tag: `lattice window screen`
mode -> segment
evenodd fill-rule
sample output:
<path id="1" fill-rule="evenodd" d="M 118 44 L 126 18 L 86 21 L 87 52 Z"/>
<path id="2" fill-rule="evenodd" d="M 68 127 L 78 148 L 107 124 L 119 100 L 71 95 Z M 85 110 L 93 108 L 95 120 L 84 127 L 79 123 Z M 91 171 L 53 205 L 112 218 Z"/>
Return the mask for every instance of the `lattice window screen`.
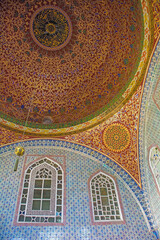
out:
<path id="1" fill-rule="evenodd" d="M 93 177 L 92 178 L 90 182 L 90 187 L 92 206 L 92 211 L 94 222 L 102 222 L 117 221 L 121 221 L 123 220 L 122 213 L 120 206 L 120 204 L 117 190 L 115 182 L 111 177 L 105 174 L 100 172 Z"/>
<path id="2" fill-rule="evenodd" d="M 59 164 L 47 158 L 45 158 L 36 162 L 35 162 L 28 167 L 25 172 L 22 191 L 20 204 L 19 209 L 18 217 L 17 221 L 20 223 L 25 223 L 29 222 L 33 223 L 42 223 L 46 222 L 51 223 L 63 223 L 63 207 L 64 185 L 64 175 L 63 170 Z"/>

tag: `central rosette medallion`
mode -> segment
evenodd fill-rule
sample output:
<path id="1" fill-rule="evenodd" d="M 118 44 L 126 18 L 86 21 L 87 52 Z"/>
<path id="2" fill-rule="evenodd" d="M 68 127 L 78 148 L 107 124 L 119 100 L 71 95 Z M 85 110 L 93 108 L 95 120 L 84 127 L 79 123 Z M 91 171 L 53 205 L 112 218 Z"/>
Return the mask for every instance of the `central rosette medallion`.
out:
<path id="1" fill-rule="evenodd" d="M 71 37 L 72 33 L 72 27 L 71 22 L 67 14 L 61 9 L 57 7 L 51 6 L 44 6 L 46 7 L 39 8 L 33 15 L 31 19 L 30 26 L 31 34 L 34 41 L 41 47 L 48 50 L 56 50 L 60 49 L 65 46 L 69 41 Z"/>
<path id="2" fill-rule="evenodd" d="M 31 0 L 23 1 L 3 0 L 3 7 L 0 15 L 3 44 L 3 50 L 1 55 L 2 69 L 2 75 L 0 93 L 0 117 L 5 120 L 2 124 L 23 131 L 28 112 L 29 114 L 27 125 L 25 131 L 34 134 L 46 134 L 58 136 L 78 132 L 92 127 L 109 118 L 121 108 L 130 98 L 143 79 L 149 55 L 150 31 L 147 26 L 150 26 L 148 21 L 144 30 L 143 20 L 149 21 L 149 15 L 143 12 L 142 5 L 140 0 L 115 1 L 106 0 L 102 1 L 76 0 L 72 1 L 64 0 Z M 104 135 L 104 144 L 107 149 L 112 149 L 113 152 L 120 152 L 128 148 L 130 140 L 130 134 L 129 130 L 120 125 L 116 125 L 112 128 L 107 129 Z M 34 93 L 31 109 L 29 104 L 33 93 Z M 144 19 L 142 15 L 146 14 Z"/>

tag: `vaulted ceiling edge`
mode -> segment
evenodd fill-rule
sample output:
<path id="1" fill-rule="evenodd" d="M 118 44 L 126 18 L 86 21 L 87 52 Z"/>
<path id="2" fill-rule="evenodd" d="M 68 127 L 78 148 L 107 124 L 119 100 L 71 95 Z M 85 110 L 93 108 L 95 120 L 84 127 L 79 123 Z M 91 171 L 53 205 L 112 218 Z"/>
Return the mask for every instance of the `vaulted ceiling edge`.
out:
<path id="1" fill-rule="evenodd" d="M 83 99 L 84 109 L 75 107 L 71 115 L 76 116 L 77 112 L 84 114 L 87 118 L 80 119 L 80 124 L 73 124 L 67 120 L 66 109 L 59 108 L 59 112 L 55 113 L 49 109 L 47 113 L 39 114 L 41 100 L 44 100 L 47 95 L 41 99 L 41 89 L 45 90 L 46 83 L 43 88 L 42 80 L 46 79 L 44 73 L 40 76 L 38 84 L 40 84 L 38 88 L 33 87 L 36 81 L 31 79 L 30 71 L 22 67 L 23 78 L 20 76 L 15 80 L 17 66 L 21 67 L 22 62 L 18 61 L 20 54 L 17 58 L 13 58 L 10 53 L 14 53 L 12 47 L 8 48 L 4 39 L 9 37 L 11 33 L 4 34 L 2 41 L 4 53 L 4 61 L 2 61 L 2 70 L 1 74 L 2 80 L 2 90 L 0 102 L 1 117 L 0 120 L 0 146 L 19 141 L 44 137 L 58 137 L 66 141 L 72 142 L 89 147 L 107 156 L 125 170 L 136 182 L 141 187 L 141 181 L 139 165 L 138 142 L 138 132 L 140 107 L 144 84 L 148 69 L 160 31 L 159 25 L 160 19 L 160 11 L 157 11 L 157 1 L 152 1 L 152 4 L 147 1 L 142 1 L 143 17 L 143 28 L 142 33 L 143 38 L 140 42 L 142 47 L 140 52 L 137 47 L 138 52 L 136 66 L 126 59 L 123 62 L 124 72 L 129 67 L 131 71 L 129 77 L 131 81 L 125 83 L 126 89 L 124 88 L 116 92 L 113 85 L 119 81 L 114 79 L 115 74 L 108 76 L 113 80 L 109 83 L 106 78 L 102 78 L 102 83 L 106 82 L 107 85 L 97 85 L 101 78 L 100 67 L 105 59 L 101 59 L 100 64 L 95 67 L 97 74 L 97 83 L 95 82 L 95 89 L 90 89 L 92 93 L 90 97 L 84 98 L 85 92 L 84 90 L 91 76 L 85 67 L 85 78 L 83 91 L 79 91 L 83 79 L 76 80 L 73 85 L 70 83 L 70 97 L 75 86 L 78 86 L 76 98 L 79 99 L 80 95 Z M 74 54 L 71 48 L 71 39 L 70 33 L 78 30 L 72 28 L 72 23 L 64 24 L 68 21 L 75 17 L 69 14 L 69 8 L 63 9 L 63 6 L 51 5 L 50 4 L 46 7 L 37 5 L 35 9 L 32 5 L 27 7 L 36 14 L 31 14 L 32 22 L 32 30 L 30 38 L 26 38 L 23 45 L 25 49 L 33 45 L 33 50 L 29 50 L 29 57 L 37 51 L 41 55 L 43 60 L 51 64 L 53 60 L 58 58 L 58 50 L 66 57 L 69 52 Z M 44 17 L 49 8 L 51 15 L 61 16 L 64 20 L 63 27 L 67 33 L 59 39 L 60 43 L 55 42 L 54 33 L 56 27 L 55 23 L 47 21 L 45 28 L 51 38 L 52 43 L 51 50 L 47 50 L 49 43 L 40 38 L 38 34 L 35 30 L 39 23 L 35 17 L 39 18 Z M 91 111 L 91 105 L 97 102 L 97 106 L 101 106 L 100 100 L 103 100 L 104 108 L 99 109 L 97 116 L 86 115 L 85 108 Z M 26 127 L 21 123 L 26 121 L 26 115 L 29 108 L 29 101 L 32 101 L 30 118 Z M 57 94 L 60 104 L 63 97 L 60 93 L 64 91 L 60 78 L 57 82 L 60 96 Z M 25 104 L 19 105 L 13 100 L 16 93 L 20 101 L 23 100 L 27 107 L 25 109 Z M 24 31 L 14 28 L 15 42 L 18 34 L 22 37 Z M 21 92 L 25 89 L 24 84 L 27 76 L 30 76 L 26 86 L 32 85 L 27 90 L 26 94 Z M 15 17 L 14 24 L 20 13 L 15 11 L 10 15 Z M 55 50 L 58 46 L 62 46 L 68 38 L 70 38 L 68 43 L 60 49 Z M 114 62 L 114 55 L 110 51 L 108 57 Z M 129 30 L 134 33 L 130 39 L 134 39 L 135 30 L 133 26 Z M 38 115 L 44 124 L 42 124 L 36 121 Z M 37 60 L 36 69 L 45 71 L 39 66 Z M 5 72 L 12 66 L 11 75 Z M 118 77 L 122 82 L 122 73 L 118 73 Z M 102 87 L 108 92 L 102 94 Z M 52 93 L 46 99 L 53 99 Z M 72 45 L 76 44 L 77 39 L 73 40 Z M 132 5 L 130 10 L 134 12 L 135 10 Z M 22 15 L 19 20 L 24 23 Z M 24 14 L 26 19 L 30 19 L 29 16 Z M 99 95 L 94 99 L 96 91 Z M 111 97 L 109 102 L 105 96 Z M 24 60 L 26 61 L 28 54 L 27 52 Z M 16 122 L 14 117 L 17 113 L 17 117 Z M 57 122 L 53 123 L 54 116 Z M 51 77 L 51 82 L 56 79 Z M 10 97 L 7 93 L 14 94 Z M 53 84 L 49 86 L 53 90 Z M 80 18 L 84 19 L 83 13 Z M 134 46 L 130 44 L 131 50 Z M 36 26 L 34 29 L 33 24 L 34 22 Z M 32 62 L 34 55 L 31 60 L 28 64 Z M 57 105 L 54 100 L 54 107 Z M 11 111 L 8 113 L 2 110 Z M 86 10 L 88 5 L 86 0 Z M 57 27 L 61 32 L 61 27 Z M 23 48 L 21 53 L 25 53 Z M 86 35 L 83 33 L 84 40 Z M 115 50 L 113 45 L 112 52 Z M 9 59 L 5 58 L 8 54 Z M 23 80 L 20 83 L 18 79 Z M 15 88 L 12 92 L 13 85 Z M 100 90 L 99 94 L 96 89 Z M 42 0 L 39 4 L 43 4 Z M 35 41 L 39 41 L 38 45 Z M 37 88 L 39 92 L 35 92 Z M 98 110 L 94 109 L 94 113 Z M 24 135 L 21 133 L 25 131 Z M 23 7 L 22 1 L 20 1 Z M 107 61 L 107 67 L 109 66 Z M 34 90 L 34 93 L 30 90 Z"/>
<path id="2" fill-rule="evenodd" d="M 86 130 L 106 120 L 119 110 L 131 97 L 142 81 L 148 61 L 152 47 L 153 33 L 151 10 L 147 0 L 138 1 L 96 1 L 92 2 L 88 1 L 48 1 L 24 1 L 16 2 L 8 0 L 4 0 L 1 9 L 3 21 L 2 28 L 3 31 L 1 39 L 3 48 L 2 55 L 2 70 L 1 74 L 2 80 L 1 86 L 0 115 L 0 124 L 6 127 L 20 131 L 25 131 L 31 135 L 58 136 L 66 135 Z M 26 127 L 25 125 L 28 111 L 30 112 Z"/>

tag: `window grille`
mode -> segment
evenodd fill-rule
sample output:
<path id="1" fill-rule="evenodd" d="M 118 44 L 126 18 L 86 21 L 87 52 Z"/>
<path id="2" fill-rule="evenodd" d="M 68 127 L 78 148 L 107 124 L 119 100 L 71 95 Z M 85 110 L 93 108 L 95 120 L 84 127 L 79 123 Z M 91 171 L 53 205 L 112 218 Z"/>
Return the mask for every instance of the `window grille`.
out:
<path id="1" fill-rule="evenodd" d="M 47 223 L 63 223 L 63 211 L 64 179 L 64 175 L 62 167 L 56 162 L 47 158 L 44 158 L 33 163 L 27 168 L 24 175 L 23 186 L 20 203 L 18 216 L 17 223 Z"/>
<path id="2" fill-rule="evenodd" d="M 90 181 L 90 189 L 92 209 L 93 222 L 104 222 L 123 221 L 123 218 L 119 200 L 119 198 L 115 182 L 113 178 L 101 172 L 99 172 L 99 173 L 93 176 Z"/>
<path id="3" fill-rule="evenodd" d="M 160 152 L 157 147 L 152 147 L 154 148 L 151 148 L 149 156 L 149 163 L 151 170 L 152 173 L 157 186 L 159 191 L 160 191 Z"/>

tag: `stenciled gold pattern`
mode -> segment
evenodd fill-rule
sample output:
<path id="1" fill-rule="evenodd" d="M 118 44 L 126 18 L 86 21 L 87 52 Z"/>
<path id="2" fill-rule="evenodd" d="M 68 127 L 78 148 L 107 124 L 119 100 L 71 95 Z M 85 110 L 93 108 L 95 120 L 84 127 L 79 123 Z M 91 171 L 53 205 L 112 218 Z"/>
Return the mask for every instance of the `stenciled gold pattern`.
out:
<path id="1" fill-rule="evenodd" d="M 160 32 L 160 0 L 152 0 L 153 15 L 154 19 L 154 37 L 156 40 L 159 36 Z"/>
<path id="2" fill-rule="evenodd" d="M 126 149 L 129 145 L 130 141 L 130 134 L 128 129 L 123 125 L 119 123 L 113 123 L 110 125 L 104 130 L 103 135 L 103 141 L 105 146 L 110 150 L 114 152 L 121 152 Z"/>
<path id="3" fill-rule="evenodd" d="M 67 136 L 64 138 L 68 141 L 75 142 L 92 148 L 102 153 L 107 156 L 114 161 L 129 173 L 136 182 L 140 185 L 141 183 L 140 172 L 139 167 L 138 144 L 138 139 L 139 115 L 141 98 L 142 90 L 142 86 L 140 86 L 132 97 L 123 108 L 119 111 L 112 117 L 101 124 L 91 129 L 81 133 L 75 134 L 71 136 Z M 120 151 L 115 151 L 114 146 L 112 146 L 112 150 L 106 147 L 103 140 L 103 134 L 105 129 L 118 123 L 124 130 L 125 128 L 126 135 L 128 139 L 126 142 L 125 148 Z"/>
<path id="4" fill-rule="evenodd" d="M 1 60 L 2 66 L 0 100 L 1 117 L 9 121 L 24 126 L 30 104 L 31 95 L 34 93 L 32 104 L 27 125 L 37 129 L 49 128 L 53 129 L 62 128 L 73 126 L 86 122 L 104 112 L 109 113 L 117 107 L 124 100 L 123 93 L 131 81 L 138 64 L 142 49 L 143 37 L 143 21 L 142 10 L 140 1 L 110 1 L 106 0 L 100 1 L 80 1 L 45 1 L 41 0 L 37 1 L 18 1 L 5 0 L 2 6 L 1 14 L 2 32 L 2 53 Z M 30 32 L 30 24 L 32 16 L 40 9 L 46 6 L 52 6 L 63 10 L 69 17 L 72 27 L 72 33 L 71 38 L 67 45 L 60 49 L 55 51 L 47 50 L 35 43 Z M 46 25 L 47 31 L 54 32 L 54 26 Z M 45 121 L 47 117 L 50 121 Z"/>

